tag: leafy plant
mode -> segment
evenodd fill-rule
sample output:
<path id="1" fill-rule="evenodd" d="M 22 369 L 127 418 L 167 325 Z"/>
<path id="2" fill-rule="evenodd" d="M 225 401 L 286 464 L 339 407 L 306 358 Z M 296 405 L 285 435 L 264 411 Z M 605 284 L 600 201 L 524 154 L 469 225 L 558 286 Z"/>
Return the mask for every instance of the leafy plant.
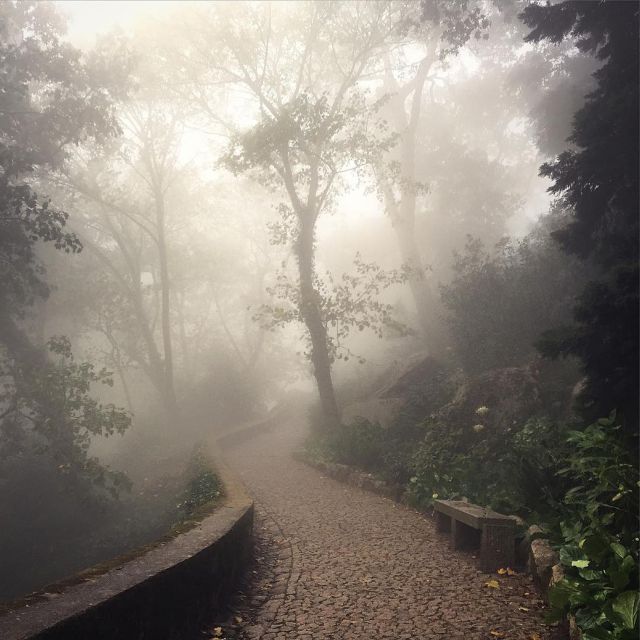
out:
<path id="1" fill-rule="evenodd" d="M 409 482 L 409 496 L 418 506 L 429 506 L 435 498 L 454 498 L 465 497 L 479 504 L 490 506 L 498 510 L 529 516 L 548 513 L 551 505 L 556 504 L 563 492 L 565 482 L 554 475 L 562 455 L 564 427 L 546 419 L 532 419 L 519 428 L 515 426 L 506 430 L 495 428 L 483 415 L 478 415 L 478 424 L 459 427 L 429 419 L 425 424 L 426 433 L 413 458 L 414 475 Z"/>
<path id="2" fill-rule="evenodd" d="M 131 423 L 131 416 L 127 411 L 112 404 L 102 404 L 90 394 L 94 385 L 113 385 L 112 373 L 103 368 L 97 371 L 91 363 L 75 361 L 68 338 L 63 336 L 51 338 L 48 343 L 50 358 L 42 352 L 40 360 L 33 363 L 0 357 L 0 373 L 3 383 L 0 393 L 0 402 L 5 408 L 0 418 L 0 433 L 3 437 L 0 449 L 0 458 L 30 451 L 39 455 L 47 454 L 57 465 L 60 473 L 72 478 L 89 480 L 115 496 L 120 489 L 131 484 L 123 474 L 108 469 L 95 457 L 88 455 L 93 436 L 107 436 L 124 433 Z"/>
<path id="3" fill-rule="evenodd" d="M 614 414 L 606 419 L 601 419 L 581 431 L 572 431 L 568 437 L 568 443 L 574 450 L 567 467 L 559 471 L 560 475 L 570 480 L 572 486 L 565 495 L 561 532 L 560 560 L 567 575 L 554 586 L 550 593 L 551 614 L 557 619 L 568 613 L 573 613 L 585 640 L 624 640 L 638 637 L 638 610 L 640 599 L 638 592 L 638 553 L 639 531 L 638 508 L 638 473 L 637 462 L 631 452 L 636 450 L 624 439 Z"/>
<path id="4" fill-rule="evenodd" d="M 222 485 L 219 479 L 211 467 L 211 463 L 201 450 L 197 450 L 192 458 L 189 471 L 190 478 L 183 492 L 182 501 L 177 505 L 179 510 L 187 518 L 194 516 L 200 508 L 217 500 L 222 494 Z"/>

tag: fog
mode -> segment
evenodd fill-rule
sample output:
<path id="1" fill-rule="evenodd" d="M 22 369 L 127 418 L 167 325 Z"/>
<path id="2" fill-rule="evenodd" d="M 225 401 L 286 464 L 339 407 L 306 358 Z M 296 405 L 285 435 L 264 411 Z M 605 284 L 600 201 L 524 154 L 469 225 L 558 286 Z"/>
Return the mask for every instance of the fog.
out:
<path id="1" fill-rule="evenodd" d="M 411 457 L 426 434 L 414 428 L 435 415 L 446 422 L 466 402 L 472 413 L 493 398 L 491 418 L 473 427 L 478 434 L 494 418 L 520 425 L 532 417 L 576 419 L 570 405 L 585 374 L 578 357 L 543 359 L 535 346 L 543 332 L 570 323 L 577 295 L 600 268 L 596 261 L 564 251 L 551 234 L 566 225 L 573 211 L 551 191 L 555 177 L 539 168 L 577 145 L 570 139 L 576 113 L 595 86 L 594 72 L 602 63 L 570 34 L 554 41 L 526 38 L 532 29 L 519 16 L 527 1 L 343 1 L 329 2 L 4 2 L 0 8 L 3 48 L 1 105 L 3 221 L 12 236 L 2 241 L 0 444 L 0 543 L 0 600 L 11 600 L 154 540 L 183 519 L 198 442 L 295 405 L 301 432 L 323 441 L 354 421 L 386 430 L 386 451 L 398 451 L 393 483 L 421 483 L 420 459 Z M 343 460 L 384 476 L 384 462 Z M 536 390 L 528 395 L 517 381 L 531 378 Z"/>

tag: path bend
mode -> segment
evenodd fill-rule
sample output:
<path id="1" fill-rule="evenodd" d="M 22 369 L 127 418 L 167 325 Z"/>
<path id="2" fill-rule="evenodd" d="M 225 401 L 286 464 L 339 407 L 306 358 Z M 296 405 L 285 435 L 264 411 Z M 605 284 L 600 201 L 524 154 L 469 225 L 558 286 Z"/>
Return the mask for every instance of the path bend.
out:
<path id="1" fill-rule="evenodd" d="M 276 428 L 229 449 L 226 459 L 239 473 L 256 502 L 256 565 L 248 600 L 240 606 L 234 630 L 225 629 L 225 637 L 267 640 L 387 640 L 474 639 L 546 640 L 557 636 L 544 624 L 542 604 L 528 575 L 505 578 L 480 572 L 471 554 L 451 551 L 429 519 L 390 500 L 338 482 L 291 458 L 291 452 L 302 442 L 304 418 L 289 419 Z M 499 579 L 498 590 L 485 586 L 489 579 Z"/>

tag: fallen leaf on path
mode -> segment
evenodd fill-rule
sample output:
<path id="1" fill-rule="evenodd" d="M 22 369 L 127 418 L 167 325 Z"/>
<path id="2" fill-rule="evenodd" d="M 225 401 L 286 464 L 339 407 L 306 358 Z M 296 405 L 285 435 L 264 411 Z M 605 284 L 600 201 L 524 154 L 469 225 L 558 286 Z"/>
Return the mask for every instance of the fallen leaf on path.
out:
<path id="1" fill-rule="evenodd" d="M 484 586 L 491 588 L 498 589 L 499 587 L 499 582 L 496 580 L 490 580 L 484 584 L 486 585 Z"/>
<path id="2" fill-rule="evenodd" d="M 239 616 L 234 617 L 235 624 L 241 624 L 243 622 L 243 618 Z"/>
<path id="3" fill-rule="evenodd" d="M 528 608 L 523 606 L 519 606 L 519 610 L 524 612 L 528 612 L 529 610 Z"/>
<path id="4" fill-rule="evenodd" d="M 538 633 L 534 632 L 530 635 L 530 640 L 541 640 L 541 637 Z"/>
<path id="5" fill-rule="evenodd" d="M 218 638 L 222 637 L 223 631 L 222 627 L 215 627 L 213 630 L 213 636 L 214 638 Z"/>
<path id="6" fill-rule="evenodd" d="M 501 638 L 505 637 L 505 633 L 494 630 L 490 630 L 490 635 L 494 637 Z"/>

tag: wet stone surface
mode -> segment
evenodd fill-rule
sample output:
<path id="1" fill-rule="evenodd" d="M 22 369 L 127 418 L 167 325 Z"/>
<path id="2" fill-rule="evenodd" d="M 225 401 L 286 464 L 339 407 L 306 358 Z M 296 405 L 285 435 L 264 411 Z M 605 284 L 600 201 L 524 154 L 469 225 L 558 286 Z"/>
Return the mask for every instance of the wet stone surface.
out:
<path id="1" fill-rule="evenodd" d="M 267 434 L 245 442 L 228 452 L 228 462 L 238 471 L 256 501 L 256 541 L 255 558 L 247 586 L 237 599 L 232 616 L 213 625 L 203 637 L 245 640 L 305 640 L 338 639 L 379 640 L 480 639 L 501 638 L 531 640 L 549 640 L 563 637 L 560 631 L 544 625 L 544 608 L 529 575 L 504 576 L 481 573 L 471 552 L 451 552 L 446 539 L 437 533 L 431 520 L 390 500 L 338 482 L 289 457 L 301 438 L 299 423 L 293 421 Z M 487 587 L 488 580 L 497 580 L 498 588 Z"/>

